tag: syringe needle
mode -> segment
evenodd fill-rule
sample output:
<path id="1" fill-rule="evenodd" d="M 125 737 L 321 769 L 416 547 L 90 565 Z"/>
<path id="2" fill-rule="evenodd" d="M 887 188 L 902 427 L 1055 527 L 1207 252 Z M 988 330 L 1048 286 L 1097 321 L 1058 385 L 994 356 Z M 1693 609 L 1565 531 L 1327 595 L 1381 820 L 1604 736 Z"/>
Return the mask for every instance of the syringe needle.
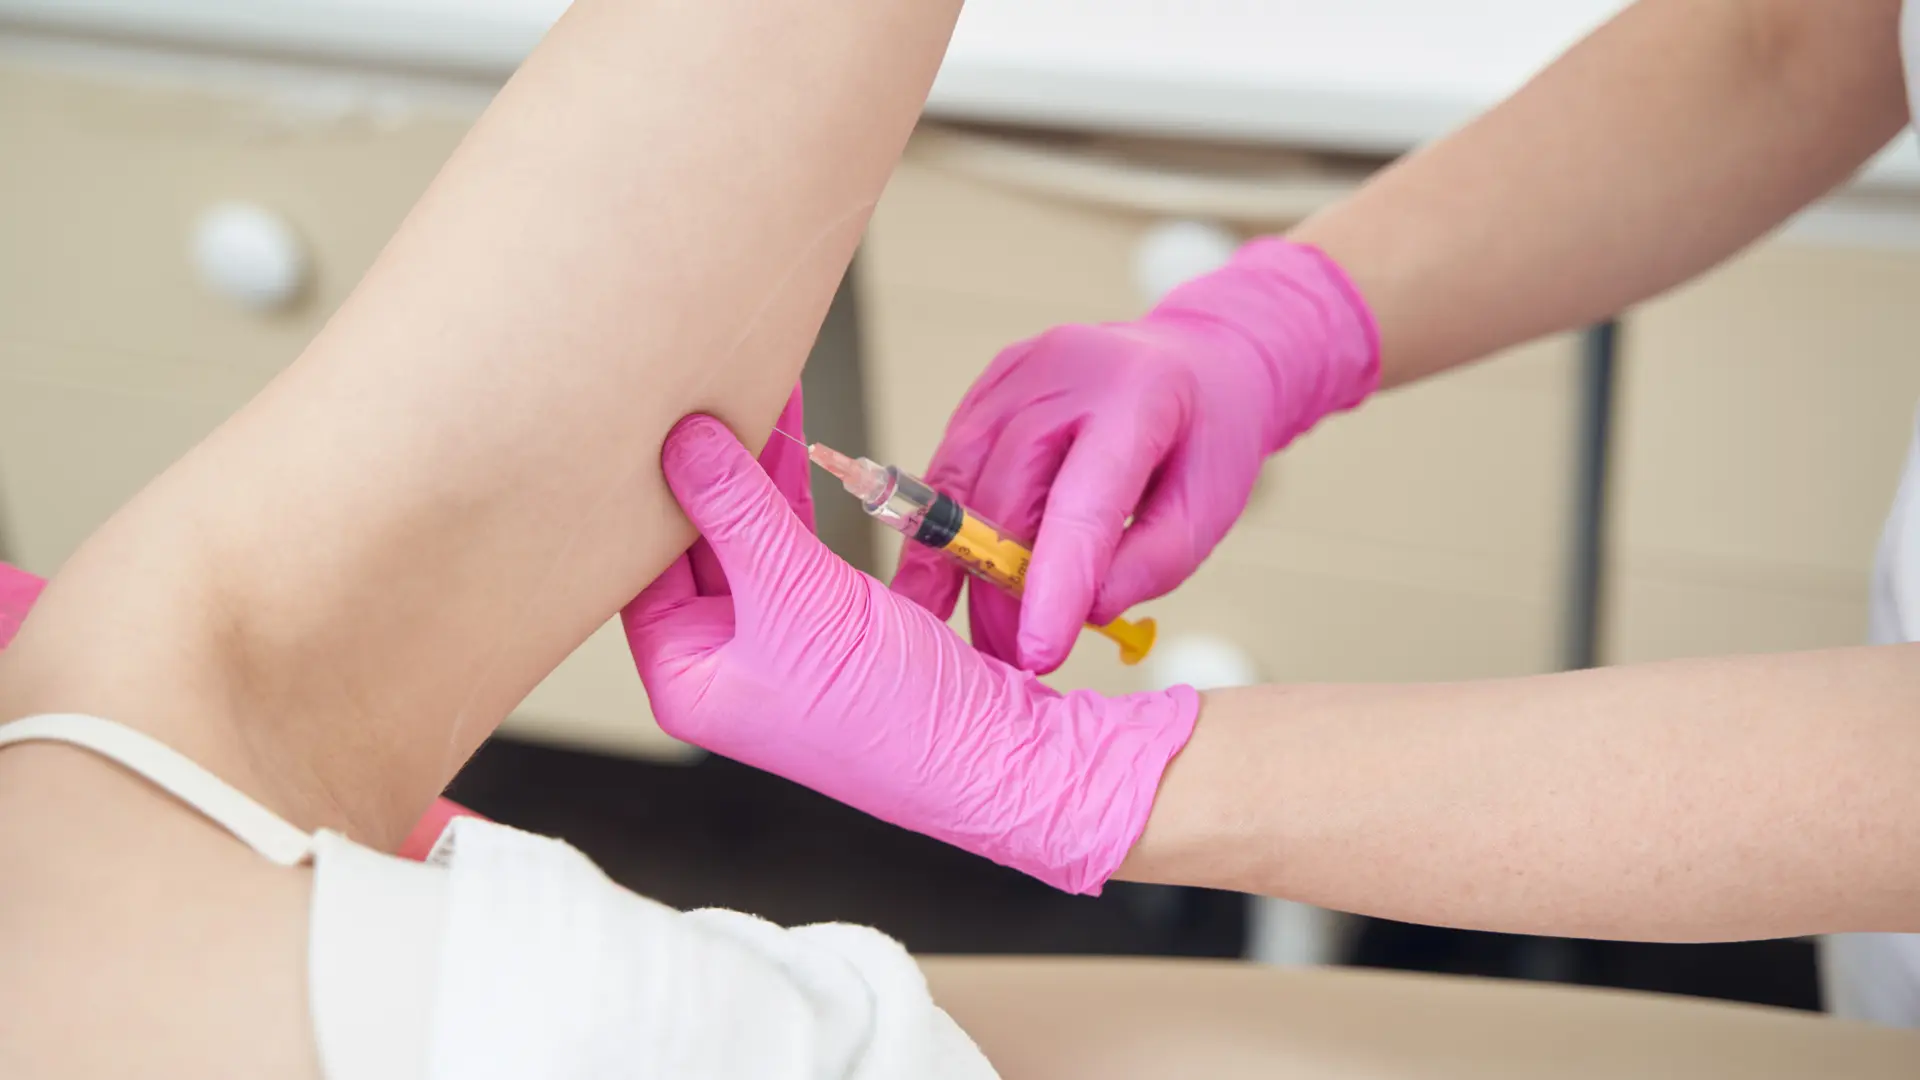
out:
<path id="1" fill-rule="evenodd" d="M 865 503 L 886 497 L 884 493 L 890 490 L 890 477 L 895 472 L 864 458 L 852 458 L 822 443 L 816 443 L 809 447 L 808 454 L 811 461 L 840 480 L 844 489 Z"/>
<path id="2" fill-rule="evenodd" d="M 855 482 L 864 475 L 862 470 L 857 462 L 836 450 L 823 444 L 816 444 L 809 448 L 809 457 L 812 462 L 843 481 L 843 484 Z"/>
<path id="3" fill-rule="evenodd" d="M 846 490 L 864 500 L 870 498 L 884 482 L 884 471 L 865 459 L 854 459 L 822 443 L 807 443 L 776 426 L 772 430 L 803 448 L 811 462 L 838 478 Z"/>

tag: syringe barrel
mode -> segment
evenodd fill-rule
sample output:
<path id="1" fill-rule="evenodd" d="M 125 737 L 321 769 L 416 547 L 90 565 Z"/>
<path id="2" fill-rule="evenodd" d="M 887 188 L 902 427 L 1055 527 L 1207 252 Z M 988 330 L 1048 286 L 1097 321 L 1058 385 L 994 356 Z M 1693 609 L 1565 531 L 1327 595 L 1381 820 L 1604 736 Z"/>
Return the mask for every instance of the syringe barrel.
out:
<path id="1" fill-rule="evenodd" d="M 951 523 L 951 531 L 945 530 L 923 542 L 938 547 L 972 573 L 1017 598 L 1023 594 L 1026 574 L 1032 557 L 1030 545 L 1011 535 L 994 523 L 941 495 L 941 499 L 954 508 L 951 517 L 939 519 Z M 938 502 L 922 527 L 923 533 L 935 523 L 941 509 Z"/>
<path id="2" fill-rule="evenodd" d="M 925 518 L 942 496 L 920 479 L 894 466 L 887 466 L 885 470 L 886 482 L 876 498 L 862 501 L 866 513 L 909 538 L 915 538 Z"/>
<path id="3" fill-rule="evenodd" d="M 972 573 L 1016 598 L 1022 595 L 1032 547 L 911 474 L 886 465 L 884 481 L 873 499 L 862 501 L 867 513 L 919 544 L 942 551 Z M 1157 631 L 1153 620 L 1117 618 L 1108 624 L 1090 627 L 1120 645 L 1123 664 L 1136 665 L 1150 653 Z"/>
<path id="4" fill-rule="evenodd" d="M 917 543 L 942 551 L 976 575 L 1017 598 L 1023 591 L 1026 572 L 1031 558 L 1031 547 L 911 474 L 889 467 L 890 490 L 867 510 Z"/>

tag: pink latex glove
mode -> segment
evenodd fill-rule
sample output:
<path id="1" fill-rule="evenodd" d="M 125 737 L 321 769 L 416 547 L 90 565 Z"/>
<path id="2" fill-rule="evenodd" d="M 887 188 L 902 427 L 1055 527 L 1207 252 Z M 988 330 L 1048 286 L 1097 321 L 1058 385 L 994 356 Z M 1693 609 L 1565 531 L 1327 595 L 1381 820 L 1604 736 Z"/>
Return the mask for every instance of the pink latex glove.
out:
<path id="1" fill-rule="evenodd" d="M 0 562 L 0 648 L 6 647 L 17 633 L 29 610 L 45 586 L 45 581 L 35 575 Z"/>
<path id="2" fill-rule="evenodd" d="M 0 649 L 4 649 L 11 641 L 31 607 L 45 587 L 46 582 L 35 575 L 0 562 Z M 448 824 L 457 816 L 477 817 L 481 816 L 445 798 L 439 798 L 405 840 L 398 855 L 417 861 L 424 859 Z"/>
<path id="3" fill-rule="evenodd" d="M 775 426 L 793 437 L 793 441 L 776 433 L 769 438 L 759 457 L 759 463 L 810 533 L 817 527 L 810 485 L 812 465 L 802 444 L 806 441 L 804 425 L 804 403 L 802 386 L 796 385 Z M 702 539 L 689 548 L 688 557 L 697 584 L 705 595 L 725 595 L 728 590 L 726 577 L 709 546 Z"/>
<path id="4" fill-rule="evenodd" d="M 689 559 L 674 565 L 623 612 L 627 636 L 659 724 L 678 738 L 800 783 L 890 822 L 939 838 L 1073 892 L 1097 893 L 1144 830 L 1162 772 L 1191 735 L 1199 697 L 1190 687 L 1114 699 L 1086 692 L 1060 695 L 1026 673 L 976 652 L 931 614 L 836 557 L 814 537 L 746 449 L 719 421 L 697 416 L 682 421 L 667 437 L 662 464 L 669 484 L 727 577 L 731 595 L 717 595 L 699 583 Z"/>
<path id="5" fill-rule="evenodd" d="M 399 857 L 415 861 L 424 861 L 432 851 L 447 827 L 458 817 L 468 817 L 485 820 L 483 816 L 443 797 L 437 799 L 405 839 L 396 853 Z"/>
<path id="6" fill-rule="evenodd" d="M 925 477 L 932 485 L 1035 545 L 1022 601 L 976 581 L 969 602 L 974 644 L 991 655 L 1043 673 L 1061 665 L 1085 623 L 1105 623 L 1134 605 L 1169 592 L 1196 570 L 1242 513 L 1265 459 L 1332 412 L 1357 406 L 1379 383 L 1377 333 L 1369 310 L 1342 270 L 1319 250 L 1269 237 L 1248 243 L 1225 268 L 1177 288 L 1147 316 L 1132 323 L 1063 326 L 1003 351 L 959 404 Z M 938 552 L 908 544 L 892 586 L 944 619 L 953 611 L 965 572 Z"/>

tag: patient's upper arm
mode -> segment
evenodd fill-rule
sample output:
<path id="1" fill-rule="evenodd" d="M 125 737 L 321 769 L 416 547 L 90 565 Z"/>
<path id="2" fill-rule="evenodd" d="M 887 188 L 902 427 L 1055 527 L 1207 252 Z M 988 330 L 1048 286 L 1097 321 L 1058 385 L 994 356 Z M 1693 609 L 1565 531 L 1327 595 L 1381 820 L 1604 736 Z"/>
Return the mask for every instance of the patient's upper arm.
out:
<path id="1" fill-rule="evenodd" d="M 692 536 L 658 473 L 657 454 L 667 428 L 688 411 L 713 412 L 758 446 L 785 399 L 884 181 L 918 113 L 959 6 L 958 0 L 703 0 L 702 4 L 580 0 L 490 108 L 350 299 L 294 366 L 93 537 L 61 572 L 8 660 L 0 711 L 88 710 L 143 726 L 250 786 L 302 823 L 347 826 L 374 842 L 394 841 L 470 752 L 541 677 L 684 548 Z"/>

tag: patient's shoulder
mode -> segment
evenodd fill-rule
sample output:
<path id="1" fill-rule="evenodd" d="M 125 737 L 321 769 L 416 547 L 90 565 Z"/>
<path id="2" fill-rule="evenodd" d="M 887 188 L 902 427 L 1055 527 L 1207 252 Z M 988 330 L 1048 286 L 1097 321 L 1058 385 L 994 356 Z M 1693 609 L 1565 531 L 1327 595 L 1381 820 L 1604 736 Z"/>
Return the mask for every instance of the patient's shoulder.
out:
<path id="1" fill-rule="evenodd" d="M 0 1048 L 0 1074 L 12 1080 L 150 1077 L 166 1080 L 232 1075 L 318 1080 L 320 1072 L 305 1000 L 309 872 L 273 866 L 194 812 L 100 758 L 58 745 L 20 745 L 0 751 L 0 880 L 7 884 L 0 906 L 0 1012 L 9 1033 Z"/>

